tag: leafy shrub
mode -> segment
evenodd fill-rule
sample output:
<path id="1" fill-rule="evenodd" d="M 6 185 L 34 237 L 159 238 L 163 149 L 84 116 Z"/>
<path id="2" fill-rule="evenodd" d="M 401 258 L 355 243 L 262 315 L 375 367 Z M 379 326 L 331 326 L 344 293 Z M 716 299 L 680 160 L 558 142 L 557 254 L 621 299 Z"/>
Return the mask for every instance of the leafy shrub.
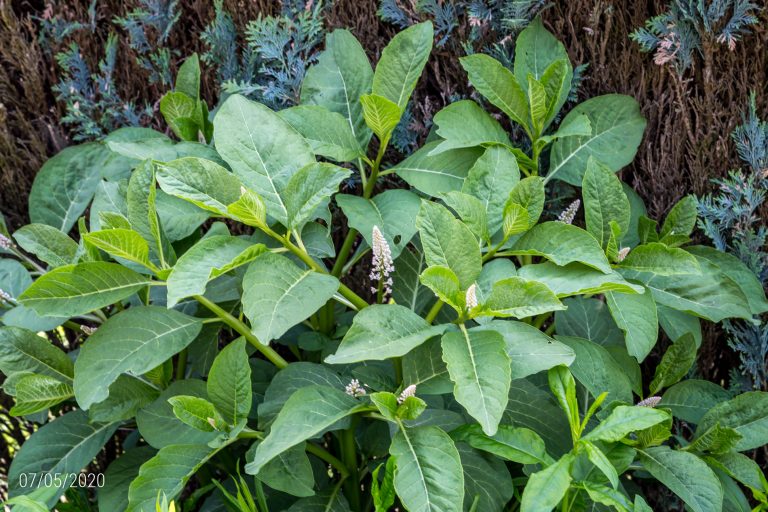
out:
<path id="1" fill-rule="evenodd" d="M 45 422 L 48 410 L 60 413 L 25 442 L 9 469 L 10 493 L 17 504 L 51 507 L 70 484 L 23 485 L 21 475 L 76 474 L 116 435 L 127 450 L 108 467 L 98 498 L 100 510 L 142 511 L 205 508 L 239 510 L 388 510 L 397 504 L 410 511 L 651 509 L 633 482 L 658 480 L 695 511 L 748 506 L 742 487 L 765 505 L 768 485 L 757 464 L 742 453 L 768 443 L 768 393 L 750 392 L 734 397 L 714 383 L 682 379 L 694 363 L 701 339 L 700 320 L 748 319 L 766 310 L 765 296 L 754 274 L 736 258 L 708 247 L 688 245 L 697 215 L 695 198 L 684 198 L 660 225 L 645 216 L 642 201 L 614 175 L 634 157 L 646 124 L 634 99 L 619 95 L 598 96 L 579 105 L 552 126 L 570 91 L 573 70 L 562 45 L 537 20 L 519 35 L 513 71 L 487 55 L 471 55 L 460 60 L 474 88 L 528 134 L 530 152 L 514 147 L 497 120 L 471 100 L 455 102 L 435 115 L 435 137 L 405 160 L 382 169 L 382 157 L 432 49 L 434 34 L 430 22 L 411 26 L 392 39 L 373 70 L 359 43 L 347 30 L 335 30 L 301 86 L 301 105 L 277 112 L 237 94 L 227 98 L 213 117 L 214 145 L 193 141 L 210 139 L 195 86 L 200 73 L 191 58 L 175 84 L 196 115 L 165 114 L 181 143 L 147 129 L 121 128 L 102 141 L 68 148 L 47 162 L 35 181 L 30 200 L 31 223 L 3 240 L 5 326 L 0 329 L 0 368 L 17 403 L 10 413 Z M 585 230 L 577 226 L 581 200 L 551 221 L 540 221 L 552 179 L 581 187 Z M 655 349 L 660 327 L 672 339 L 648 383 L 642 382 L 639 364 Z M 395 174 L 410 187 L 375 193 L 378 178 Z M 361 176 L 362 195 L 337 193 L 340 185 L 353 172 Z M 327 233 L 338 222 L 347 223 L 348 236 L 337 251 Z M 341 282 L 355 265 L 366 265 L 367 282 Z M 232 236 L 232 225 L 253 228 L 251 235 Z M 333 200 L 344 218 L 328 214 Z M 51 341 L 62 336 L 68 354 Z M 78 242 L 66 235 L 77 223 Z"/>

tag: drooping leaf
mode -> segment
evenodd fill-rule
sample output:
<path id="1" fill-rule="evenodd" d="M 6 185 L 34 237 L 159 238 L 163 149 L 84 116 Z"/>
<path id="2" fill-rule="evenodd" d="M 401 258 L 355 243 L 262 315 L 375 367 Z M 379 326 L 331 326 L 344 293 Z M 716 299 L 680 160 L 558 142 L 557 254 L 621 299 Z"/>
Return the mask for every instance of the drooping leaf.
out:
<path id="1" fill-rule="evenodd" d="M 633 294 L 609 292 L 605 295 L 610 312 L 619 328 L 625 333 L 625 341 L 628 352 L 641 363 L 655 346 L 658 336 L 658 317 L 656 305 L 652 295 L 648 290 L 644 293 Z"/>
<path id="2" fill-rule="evenodd" d="M 11 416 L 23 416 L 45 410 L 57 404 L 74 396 L 74 391 L 71 385 L 49 376 L 37 374 L 25 374 L 15 383 L 16 403 L 10 410 Z"/>
<path id="3" fill-rule="evenodd" d="M 563 266 L 576 261 L 608 274 L 612 271 L 602 250 L 595 239 L 585 231 L 575 226 L 559 222 L 545 222 L 537 225 L 523 235 L 513 246 L 510 253 L 517 255 L 532 255 L 545 257 L 554 263 Z"/>
<path id="4" fill-rule="evenodd" d="M 670 345 L 656 368 L 653 380 L 650 385 L 651 393 L 655 393 L 664 388 L 676 383 L 686 375 L 695 361 L 697 352 L 695 342 L 691 334 L 686 334 Z"/>
<path id="5" fill-rule="evenodd" d="M 44 338 L 31 331 L 22 328 L 7 326 L 2 326 L 0 330 L 0 372 L 7 376 L 19 372 L 39 374 L 52 377 L 61 382 L 71 384 L 74 373 L 74 367 L 71 359 L 60 349 Z M 5 384 L 6 392 L 8 389 L 8 380 Z"/>
<path id="6" fill-rule="evenodd" d="M 74 262 L 78 248 L 77 243 L 68 236 L 57 229 L 46 224 L 37 224 L 33 223 L 22 227 L 13 233 L 13 237 L 18 245 L 27 252 L 33 254 L 46 263 L 54 267 L 70 264 Z"/>
<path id="7" fill-rule="evenodd" d="M 78 403 L 84 410 L 108 397 L 108 386 L 122 373 L 142 374 L 156 367 L 189 345 L 198 334 L 202 325 L 199 320 L 176 311 L 156 306 L 131 307 L 116 315 L 99 327 L 83 346 L 75 364 L 75 375 L 74 388 Z"/>
<path id="8" fill-rule="evenodd" d="M 538 264 L 529 264 L 520 268 L 518 275 L 523 278 L 543 283 L 549 288 L 560 298 L 575 295 L 589 295 L 601 293 L 617 292 L 621 295 L 633 295 L 642 293 L 644 288 L 627 281 L 617 272 L 612 272 L 608 274 L 603 273 L 580 263 L 571 263 L 560 267 L 551 261 Z"/>

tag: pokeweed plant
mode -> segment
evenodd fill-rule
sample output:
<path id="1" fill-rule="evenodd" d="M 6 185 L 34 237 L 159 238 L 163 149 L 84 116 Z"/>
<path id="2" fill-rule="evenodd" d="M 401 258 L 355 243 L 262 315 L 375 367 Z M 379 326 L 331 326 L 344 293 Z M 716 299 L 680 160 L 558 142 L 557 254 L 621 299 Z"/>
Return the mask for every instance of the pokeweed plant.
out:
<path id="1" fill-rule="evenodd" d="M 513 147 L 502 124 L 472 101 L 459 101 L 438 112 L 431 141 L 401 163 L 383 164 L 387 146 L 432 49 L 432 24 L 416 24 L 393 37 L 373 70 L 359 42 L 346 30 L 335 30 L 302 84 L 301 105 L 276 112 L 236 94 L 215 112 L 211 132 L 196 90 L 197 59 L 184 66 L 176 88 L 190 115 L 162 110 L 181 143 L 147 129 L 119 129 L 103 141 L 67 148 L 43 166 L 32 189 L 29 224 L 3 240 L 4 327 L 0 328 L 0 369 L 6 376 L 4 390 L 17 400 L 11 413 L 44 423 L 23 445 L 9 468 L 10 493 L 16 506 L 53 507 L 69 485 L 43 476 L 78 474 L 111 438 L 119 439 L 124 452 L 110 464 L 97 494 L 99 511 L 179 509 L 227 510 L 442 511 L 651 510 L 635 482 L 657 479 L 696 512 L 749 507 L 744 489 L 765 507 L 767 480 L 747 452 L 768 442 L 768 393 L 750 392 L 734 397 L 715 383 L 683 379 L 695 361 L 701 335 L 699 320 L 750 319 L 767 309 L 757 278 L 736 258 L 708 247 L 688 245 L 696 220 L 696 200 L 684 197 L 660 225 L 645 216 L 642 202 L 614 173 L 633 159 L 646 124 L 634 99 L 619 95 L 600 96 L 580 104 L 552 126 L 568 94 L 573 71 L 563 46 L 537 20 L 519 35 L 512 72 L 486 54 L 461 59 L 473 87 L 530 137 L 530 152 Z M 582 204 L 573 204 L 555 221 L 541 222 L 548 182 L 554 178 L 582 187 L 584 230 L 574 223 Z M 639 365 L 656 346 L 660 326 L 671 340 L 649 384 L 642 382 Z M 395 173 L 411 187 L 375 193 L 379 176 Z M 352 172 L 360 175 L 362 195 L 337 192 Z M 337 251 L 328 233 L 334 224 L 345 223 L 349 233 Z M 368 278 L 356 283 L 349 272 L 360 264 Z M 77 222 L 78 242 L 66 235 Z"/>

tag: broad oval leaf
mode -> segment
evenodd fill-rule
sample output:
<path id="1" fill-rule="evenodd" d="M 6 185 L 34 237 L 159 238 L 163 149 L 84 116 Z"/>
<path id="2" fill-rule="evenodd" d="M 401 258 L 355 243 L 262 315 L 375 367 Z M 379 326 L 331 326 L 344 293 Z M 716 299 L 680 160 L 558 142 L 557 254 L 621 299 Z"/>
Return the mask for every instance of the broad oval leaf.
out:
<path id="1" fill-rule="evenodd" d="M 585 387 L 594 398 L 606 391 L 609 391 L 608 402 L 615 400 L 626 402 L 632 402 L 632 384 L 620 365 L 604 347 L 586 339 L 564 336 L 556 336 L 557 340 L 572 348 L 577 356 L 570 368 L 573 374 Z"/>
<path id="2" fill-rule="evenodd" d="M 54 267 L 66 265 L 74 263 L 79 245 L 66 234 L 49 225 L 33 223 L 22 227 L 13 233 L 13 237 L 21 248 L 37 257 L 44 262 Z"/>
<path id="3" fill-rule="evenodd" d="M 241 338 L 223 348 L 214 360 L 208 375 L 207 388 L 209 399 L 227 422 L 232 425 L 236 425 L 247 418 L 252 405 L 251 370 L 245 348 L 245 339 Z"/>
<path id="4" fill-rule="evenodd" d="M 695 379 L 686 379 L 666 389 L 659 406 L 671 409 L 675 417 L 694 424 L 699 424 L 705 413 L 714 407 L 717 403 L 726 402 L 730 397 L 729 392 L 717 384 L 707 381 Z"/>
<path id="5" fill-rule="evenodd" d="M 23 416 L 45 410 L 57 404 L 74 396 L 74 391 L 71 385 L 49 376 L 36 374 L 24 374 L 15 384 L 15 393 L 16 405 L 10 411 L 11 416 Z"/>
<path id="6" fill-rule="evenodd" d="M 594 238 L 584 230 L 575 226 L 556 221 L 549 221 L 535 226 L 529 231 L 522 235 L 508 252 L 517 255 L 530 255 L 541 256 L 548 259 L 558 265 L 563 266 L 574 262 L 578 262 L 608 274 L 612 272 L 611 268 L 602 249 Z"/>
<path id="7" fill-rule="evenodd" d="M 434 118 L 434 122 L 437 127 L 436 133 L 444 139 L 432 152 L 433 156 L 449 149 L 464 148 L 489 145 L 507 153 L 512 156 L 511 151 L 502 146 L 510 146 L 509 137 L 506 132 L 496 120 L 476 103 L 470 100 L 462 100 L 450 104 L 437 113 Z"/>
<path id="8" fill-rule="evenodd" d="M 22 328 L 7 326 L 2 326 L 0 330 L 0 372 L 7 376 L 19 372 L 40 374 L 54 378 L 61 382 L 71 383 L 74 373 L 74 366 L 71 359 L 60 349 L 46 339 L 31 331 Z M 5 387 L 7 391 L 9 383 L 6 379 Z"/>
<path id="9" fill-rule="evenodd" d="M 655 346 L 658 336 L 658 315 L 656 305 L 651 293 L 647 291 L 643 293 L 632 294 L 608 292 L 605 296 L 610 312 L 619 328 L 625 333 L 625 341 L 628 352 L 641 363 Z"/>
<path id="10" fill-rule="evenodd" d="M 284 119 L 307 140 L 315 154 L 329 158 L 338 162 L 350 162 L 363 155 L 350 123 L 344 116 L 325 107 L 317 105 L 301 105 L 278 111 L 278 115 Z"/>
<path id="11" fill-rule="evenodd" d="M 482 148 L 473 148 L 451 149 L 436 155 L 430 155 L 437 146 L 439 142 L 429 142 L 390 170 L 395 173 L 413 187 L 418 190 L 433 197 L 455 190 L 460 191 L 470 169 L 482 153 Z"/>
<path id="12" fill-rule="evenodd" d="M 373 93 L 386 98 L 404 110 L 426 63 L 432 48 L 434 30 L 431 22 L 424 22 L 412 26 L 400 32 L 393 37 L 384 49 L 374 72 L 372 87 Z"/>
<path id="13" fill-rule="evenodd" d="M 582 438 L 587 441 L 594 441 L 617 442 L 621 440 L 632 432 L 639 431 L 653 426 L 669 419 L 669 414 L 663 410 L 639 406 L 626 406 L 620 405 L 613 409 L 608 417 L 600 422 L 597 426 Z"/>
<path id="14" fill-rule="evenodd" d="M 744 451 L 757 448 L 768 443 L 768 392 L 752 391 L 737 396 L 725 402 L 718 403 L 703 415 L 700 421 L 696 432 L 698 436 L 716 424 L 722 427 L 729 427 L 735 429 L 742 437 L 735 446 L 735 450 Z"/>
<path id="15" fill-rule="evenodd" d="M 544 284 L 536 281 L 532 281 L 519 277 L 512 277 L 495 282 L 490 293 L 482 305 L 481 312 L 485 315 L 490 315 L 498 317 L 507 317 L 524 318 L 553 311 L 562 310 L 566 308 L 558 299 L 554 293 Z"/>
<path id="16" fill-rule="evenodd" d="M 520 508 L 520 512 L 548 512 L 554 509 L 566 494 L 572 480 L 570 469 L 574 459 L 573 455 L 567 454 L 548 467 L 531 475 L 524 489 Z"/>
<path id="17" fill-rule="evenodd" d="M 580 263 L 572 263 L 562 266 L 557 265 L 551 262 L 546 262 L 539 264 L 529 264 L 520 268 L 518 274 L 521 278 L 542 282 L 560 298 L 575 295 L 591 295 L 610 292 L 618 292 L 623 295 L 630 294 L 642 294 L 645 288 L 627 281 L 618 272 L 612 272 L 608 274 L 603 273 Z"/>
<path id="18" fill-rule="evenodd" d="M 241 186 L 239 178 L 218 164 L 207 159 L 187 157 L 158 165 L 157 180 L 163 191 L 172 196 L 178 197 L 188 201 L 205 210 L 221 215 L 227 213 L 227 206 L 237 200 L 241 194 Z"/>
<path id="19" fill-rule="evenodd" d="M 610 169 L 593 158 L 589 158 L 582 185 L 582 194 L 584 201 L 584 208 L 587 231 L 595 237 L 600 245 L 605 249 L 611 236 L 610 222 L 614 220 L 618 225 L 622 235 L 628 232 L 630 219 L 630 205 L 629 200 L 624 192 L 620 181 Z"/>
<path id="20" fill-rule="evenodd" d="M 501 226 L 505 204 L 511 192 L 520 179 L 520 173 L 516 157 L 509 149 L 503 146 L 495 145 L 487 148 L 470 169 L 462 187 L 461 191 L 474 196 L 482 202 L 486 209 L 488 222 L 488 232 L 492 235 L 496 233 Z"/>

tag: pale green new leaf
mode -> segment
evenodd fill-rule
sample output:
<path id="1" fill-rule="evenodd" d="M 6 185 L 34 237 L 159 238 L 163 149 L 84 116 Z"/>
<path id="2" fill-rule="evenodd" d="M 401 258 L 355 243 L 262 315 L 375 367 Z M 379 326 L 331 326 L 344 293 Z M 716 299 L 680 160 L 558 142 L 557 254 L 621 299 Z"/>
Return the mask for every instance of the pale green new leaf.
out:
<path id="1" fill-rule="evenodd" d="M 313 218 L 321 208 L 326 208 L 331 196 L 338 191 L 339 185 L 350 175 L 350 171 L 328 163 L 312 163 L 298 170 L 291 178 L 286 185 L 283 192 L 284 202 L 287 213 L 287 227 L 300 232 L 303 226 Z"/>
<path id="2" fill-rule="evenodd" d="M 138 233 L 129 229 L 107 229 L 100 231 L 84 234 L 83 237 L 89 243 L 115 257 L 120 258 L 137 263 L 153 270 L 157 270 L 157 268 L 149 259 L 149 246 L 145 239 Z"/>
<path id="3" fill-rule="evenodd" d="M 335 354 L 329 356 L 324 360 L 330 364 L 344 364 L 372 360 L 382 360 L 402 356 L 432 337 L 441 335 L 446 329 L 446 325 L 431 326 L 418 315 L 406 307 L 395 304 L 369 306 L 361 311 L 354 317 L 352 325 L 346 333 Z"/>
<path id="4" fill-rule="evenodd" d="M 227 212 L 230 216 L 247 225 L 262 228 L 267 226 L 266 206 L 262 198 L 256 193 L 249 189 L 241 187 L 241 195 L 238 200 L 227 206 Z"/>
<path id="5" fill-rule="evenodd" d="M 278 111 L 278 115 L 286 121 L 307 140 L 316 155 L 323 156 L 339 162 L 350 162 L 363 155 L 357 140 L 348 119 L 338 113 L 321 106 L 307 105 L 300 105 Z"/>
<path id="6" fill-rule="evenodd" d="M 537 224 L 543 210 L 545 198 L 544 183 L 540 177 L 532 176 L 522 180 L 513 187 L 507 199 L 506 205 L 515 204 L 522 206 L 527 210 L 528 216 L 528 230 Z M 507 206 L 505 206 L 504 210 L 506 215 Z"/>
<path id="7" fill-rule="evenodd" d="M 564 305 L 560 302 L 555 294 L 544 284 L 536 281 L 532 281 L 519 277 L 512 277 L 496 282 L 493 286 L 488 297 L 482 305 L 482 314 L 500 317 L 507 317 L 524 318 L 553 311 L 566 309 Z"/>
<path id="8" fill-rule="evenodd" d="M 88 262 L 75 265 L 69 265 L 57 268 L 41 276 L 18 298 L 23 305 L 31 308 L 41 315 L 62 316 L 77 316 L 110 305 L 128 297 L 148 284 L 149 278 L 115 263 L 97 262 Z"/>
<path id="9" fill-rule="evenodd" d="M 621 440 L 631 433 L 645 429 L 666 421 L 669 417 L 668 413 L 662 410 L 648 407 L 636 406 L 628 406 L 620 405 L 613 409 L 610 415 L 582 438 L 587 441 L 594 441 L 617 442 Z"/>
<path id="10" fill-rule="evenodd" d="M 636 293 L 632 294 L 608 292 L 605 296 L 611 314 L 619 328 L 625 333 L 625 341 L 628 352 L 641 363 L 655 346 L 658 336 L 658 315 L 656 305 L 652 295 L 648 290 L 643 293 Z"/>
<path id="11" fill-rule="evenodd" d="M 212 161 L 200 158 L 187 157 L 158 165 L 157 180 L 163 191 L 169 194 L 186 200 L 205 210 L 221 215 L 226 214 L 228 205 L 238 200 L 241 194 L 241 187 L 240 180 L 233 174 L 220 165 Z"/>
<path id="12" fill-rule="evenodd" d="M 245 347 L 246 343 L 244 338 L 240 338 L 225 347 L 214 360 L 208 375 L 207 388 L 209 399 L 227 422 L 232 425 L 236 425 L 247 418 L 252 405 L 251 371 Z"/>
<path id="13" fill-rule="evenodd" d="M 614 489 L 616 489 L 618 485 L 618 475 L 616 469 L 603 452 L 594 444 L 583 439 L 580 444 L 583 446 L 589 459 L 608 479 Z"/>
<path id="14" fill-rule="evenodd" d="M 529 73 L 526 79 L 527 83 L 527 97 L 529 106 L 529 110 L 531 118 L 531 126 L 533 130 L 533 134 L 537 136 L 541 134 L 548 114 L 548 107 L 547 94 L 544 87 L 533 75 Z"/>
<path id="15" fill-rule="evenodd" d="M 502 217 L 509 194 L 521 178 L 517 160 L 512 152 L 504 146 L 495 145 L 487 148 L 470 169 L 462 187 L 461 191 L 474 196 L 482 202 L 487 213 L 488 227 L 488 232 L 492 235 L 498 231 L 502 224 Z M 526 230 L 528 227 L 528 223 L 526 218 Z"/>
<path id="16" fill-rule="evenodd" d="M 506 425 L 499 425 L 497 432 L 491 436 L 484 434 L 479 425 L 468 425 L 453 432 L 456 441 L 467 441 L 473 448 L 484 451 L 506 460 L 523 464 L 545 464 L 549 462 L 550 458 L 546 451 L 545 443 L 538 434 L 531 429 Z"/>
<path id="17" fill-rule="evenodd" d="M 441 300 L 453 308 L 458 312 L 463 312 L 465 305 L 465 293 L 462 289 L 456 274 L 447 267 L 443 266 L 430 266 L 423 272 L 419 278 L 420 282 L 429 289 Z"/>
<path id="18" fill-rule="evenodd" d="M 130 308 L 112 317 L 102 325 L 97 330 L 82 347 L 75 364 L 75 374 L 74 387 L 78 403 L 84 409 L 107 398 L 109 385 L 123 373 L 142 374 L 156 367 L 189 345 L 199 333 L 202 325 L 200 320 L 163 307 L 151 306 Z"/>
<path id="19" fill-rule="evenodd" d="M 555 508 L 567 492 L 571 482 L 570 468 L 573 462 L 573 455 L 567 454 L 548 467 L 531 475 L 524 489 L 520 508 L 520 512 L 549 512 Z"/>
<path id="20" fill-rule="evenodd" d="M 49 376 L 37 374 L 25 374 L 15 383 L 16 403 L 10 410 L 11 416 L 24 416 L 45 410 L 57 404 L 74 396 L 74 391 L 71 385 Z"/>
<path id="21" fill-rule="evenodd" d="M 374 94 L 368 94 L 360 97 L 360 102 L 363 108 L 363 114 L 366 124 L 376 135 L 382 143 L 388 142 L 403 113 L 401 109 L 397 104 L 382 96 Z"/>
<path id="22" fill-rule="evenodd" d="M 456 213 L 461 220 L 472 232 L 477 238 L 480 244 L 490 239 L 490 235 L 487 224 L 487 213 L 484 204 L 478 199 L 471 195 L 461 192 L 455 191 L 451 191 L 441 197 L 442 201 L 452 210 Z"/>
<path id="23" fill-rule="evenodd" d="M 205 399 L 193 396 L 183 395 L 178 395 L 167 399 L 173 408 L 173 413 L 179 420 L 192 427 L 200 431 L 209 432 L 216 430 L 221 423 L 221 418 L 213 404 Z"/>
<path id="24" fill-rule="evenodd" d="M 698 213 L 698 201 L 696 197 L 692 195 L 687 195 L 675 204 L 673 208 L 669 211 L 661 228 L 659 235 L 663 242 L 665 237 L 678 236 L 688 237 L 695 227 Z"/>
<path id="25" fill-rule="evenodd" d="M 326 431 L 339 421 L 354 413 L 363 406 L 360 401 L 346 394 L 343 390 L 314 385 L 302 388 L 295 392 L 285 403 L 271 427 L 269 434 L 258 447 L 251 462 L 246 465 L 246 471 L 250 474 L 258 474 L 262 467 L 286 450 L 318 435 Z"/>
<path id="26" fill-rule="evenodd" d="M 373 94 L 385 97 L 400 108 L 404 110 L 426 63 L 432 48 L 434 32 L 432 22 L 424 22 L 412 26 L 400 32 L 393 37 L 384 49 L 374 72 L 372 87 Z"/>
<path id="27" fill-rule="evenodd" d="M 487 151 L 494 148 L 512 155 L 511 151 L 503 146 L 511 145 L 509 137 L 498 121 L 489 114 L 473 101 L 469 100 L 462 100 L 450 104 L 434 115 L 434 122 L 437 127 L 436 133 L 444 140 L 431 152 L 435 155 L 449 149 L 473 147 L 478 146 L 490 146 Z"/>
<path id="28" fill-rule="evenodd" d="M 253 332 L 262 343 L 266 344 L 284 334 L 288 329 L 307 318 L 325 304 L 336 292 L 340 283 L 335 277 L 319 273 L 309 269 L 302 269 L 286 257 L 273 253 L 267 253 L 260 256 L 250 264 L 243 280 L 243 311 L 251 322 Z"/>
<path id="29" fill-rule="evenodd" d="M 620 268 L 663 276 L 672 276 L 682 274 L 701 274 L 700 266 L 696 257 L 682 249 L 670 247 L 662 243 L 655 242 L 641 245 L 631 250 L 620 264 Z"/>
<path id="30" fill-rule="evenodd" d="M 459 453 L 450 437 L 437 426 L 421 426 L 401 429 L 394 435 L 389 453 L 396 458 L 396 469 L 394 477 L 395 490 L 403 505 L 410 512 L 461 512 L 464 496 L 464 477 Z"/>
<path id="31" fill-rule="evenodd" d="M 27 252 L 35 255 L 42 261 L 54 267 L 66 265 L 73 263 L 77 253 L 78 247 L 77 243 L 64 233 L 55 228 L 45 224 L 33 224 L 23 226 L 13 233 L 13 237 L 18 245 Z"/>
<path id="32" fill-rule="evenodd" d="M 450 332 L 445 334 L 442 339 L 443 359 L 446 364 L 451 380 L 455 383 L 454 392 L 455 398 L 480 424 L 487 435 L 495 435 L 507 404 L 511 375 L 511 361 L 506 351 L 504 338 L 499 333 L 489 330 L 464 330 L 460 332 Z"/>

